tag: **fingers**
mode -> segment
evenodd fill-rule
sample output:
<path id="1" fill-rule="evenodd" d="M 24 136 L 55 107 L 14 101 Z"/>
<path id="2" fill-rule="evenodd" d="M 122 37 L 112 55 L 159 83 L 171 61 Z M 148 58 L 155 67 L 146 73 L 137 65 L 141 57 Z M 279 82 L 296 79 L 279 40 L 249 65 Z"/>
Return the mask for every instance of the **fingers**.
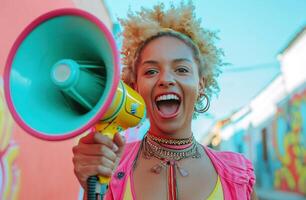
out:
<path id="1" fill-rule="evenodd" d="M 114 142 L 118 147 L 118 151 L 116 153 L 118 157 L 121 157 L 121 155 L 124 149 L 125 144 L 125 140 L 124 135 L 123 137 L 120 133 L 116 133 L 114 137 Z"/>
<path id="2" fill-rule="evenodd" d="M 107 177 L 110 177 L 112 174 L 113 170 L 104 166 L 98 165 L 86 165 L 84 166 L 77 166 L 79 167 L 75 168 L 75 172 L 79 179 L 86 182 L 86 181 L 88 178 L 88 177 L 96 175 Z"/>
<path id="3" fill-rule="evenodd" d="M 91 176 L 100 175 L 98 176 L 109 177 L 113 174 L 112 173 L 113 170 L 104 166 L 98 165 L 86 165 L 84 166 L 78 165 L 74 167 L 74 172 L 79 181 L 84 189 L 88 188 L 87 187 L 87 179 Z"/>
<path id="4" fill-rule="evenodd" d="M 79 145 L 80 143 L 87 144 L 93 144 L 97 143 L 99 144 L 103 144 L 109 147 L 109 148 L 113 148 L 113 144 L 114 144 L 112 140 L 108 137 L 98 132 L 93 132 L 83 137 L 79 140 Z"/>
<path id="5" fill-rule="evenodd" d="M 102 165 L 108 168 L 113 169 L 114 169 L 115 165 L 115 162 L 105 157 L 96 156 L 78 155 L 74 157 L 73 158 L 73 162 L 75 165 L 78 164 L 83 166 L 90 165 Z"/>
<path id="6" fill-rule="evenodd" d="M 95 133 L 94 136 L 94 140 L 96 143 L 103 144 L 109 147 L 109 148 L 114 150 L 115 152 L 118 148 L 110 138 L 100 133 Z"/>
<path id="7" fill-rule="evenodd" d="M 87 148 L 92 149 L 94 149 L 95 144 L 93 144 L 89 147 L 82 149 L 85 145 L 87 146 L 87 144 L 84 144 L 83 145 L 79 145 L 75 147 L 74 148 L 74 156 L 73 158 L 74 172 L 80 183 L 85 190 L 87 186 L 86 180 L 87 182 L 88 177 L 95 175 L 103 176 L 106 177 L 110 177 L 115 168 L 118 158 L 114 152 L 106 147 L 107 146 L 102 146 L 102 151 L 101 155 L 100 153 L 93 155 L 88 155 L 80 152 Z M 85 150 L 86 153 L 91 152 L 91 150 Z M 108 149 L 108 150 L 104 152 L 103 148 Z"/>
<path id="8" fill-rule="evenodd" d="M 79 144 L 72 148 L 74 156 L 73 159 L 74 168 L 74 172 L 79 181 L 84 189 L 86 189 L 86 182 L 89 176 L 97 175 L 106 177 L 110 177 L 118 164 L 125 145 L 124 137 L 119 134 L 120 133 L 115 134 L 113 141 L 106 136 L 99 133 L 90 133 L 79 140 Z"/>
<path id="9" fill-rule="evenodd" d="M 82 143 L 77 146 L 73 147 L 73 153 L 76 154 L 81 154 L 95 156 L 102 156 L 113 161 L 115 160 L 117 156 L 113 150 L 106 146 L 101 144 L 82 144 Z"/>
<path id="10" fill-rule="evenodd" d="M 120 133 L 116 133 L 113 140 L 114 142 L 119 148 L 125 145 L 125 140 L 124 135 L 123 137 Z"/>
<path id="11" fill-rule="evenodd" d="M 83 156 L 77 156 L 73 157 L 74 168 L 74 172 L 79 181 L 85 190 L 87 186 L 86 182 L 87 180 L 90 176 L 92 176 L 97 175 L 106 177 L 110 177 L 111 176 L 115 166 L 114 162 L 104 157 L 94 156 L 87 156 L 81 155 Z"/>

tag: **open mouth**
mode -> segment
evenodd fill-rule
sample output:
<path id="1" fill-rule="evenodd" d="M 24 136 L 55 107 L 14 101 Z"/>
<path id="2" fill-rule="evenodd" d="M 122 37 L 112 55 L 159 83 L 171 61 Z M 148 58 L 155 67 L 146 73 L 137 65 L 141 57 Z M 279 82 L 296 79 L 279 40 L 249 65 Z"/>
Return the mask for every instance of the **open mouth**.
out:
<path id="1" fill-rule="evenodd" d="M 180 106 L 181 101 L 179 96 L 175 94 L 163 94 L 165 95 L 161 95 L 156 98 L 155 102 L 159 112 L 164 118 L 174 117 L 178 111 Z"/>

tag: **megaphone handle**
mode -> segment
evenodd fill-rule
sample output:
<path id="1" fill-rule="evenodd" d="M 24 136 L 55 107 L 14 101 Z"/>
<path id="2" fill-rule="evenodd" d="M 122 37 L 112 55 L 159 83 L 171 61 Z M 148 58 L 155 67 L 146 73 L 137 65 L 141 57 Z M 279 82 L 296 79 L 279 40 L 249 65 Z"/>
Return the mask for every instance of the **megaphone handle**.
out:
<path id="1" fill-rule="evenodd" d="M 108 185 L 110 181 L 110 177 L 96 176 L 91 176 L 93 177 L 89 177 L 87 181 L 88 192 L 87 197 L 88 200 L 97 200 L 97 196 L 100 196 L 101 199 L 103 199 L 103 197 L 106 192 Z M 107 136 L 111 139 L 113 140 L 114 136 L 116 133 L 121 131 L 122 129 L 120 126 L 113 121 L 108 123 L 102 122 L 100 122 L 95 125 L 95 130 L 100 133 Z M 96 187 L 97 182 L 99 179 L 100 186 L 98 187 Z M 98 193 L 100 195 L 95 195 Z"/>
<path id="2" fill-rule="evenodd" d="M 100 122 L 95 125 L 95 130 L 100 133 L 108 137 L 112 140 L 113 140 L 115 134 L 121 131 L 121 127 L 118 125 L 113 121 L 112 122 L 106 123 Z M 110 178 L 108 177 L 99 176 L 99 182 L 102 184 L 108 184 L 110 182 Z"/>

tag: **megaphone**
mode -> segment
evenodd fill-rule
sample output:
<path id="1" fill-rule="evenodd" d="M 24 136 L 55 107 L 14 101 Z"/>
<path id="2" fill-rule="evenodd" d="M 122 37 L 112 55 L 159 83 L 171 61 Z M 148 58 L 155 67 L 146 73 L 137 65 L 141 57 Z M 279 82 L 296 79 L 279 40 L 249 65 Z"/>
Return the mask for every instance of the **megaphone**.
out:
<path id="1" fill-rule="evenodd" d="M 64 140 L 78 135 L 92 127 L 98 122 L 106 122 L 102 124 L 115 123 L 115 132 L 128 127 L 136 126 L 145 114 L 144 103 L 140 95 L 123 83 L 120 79 L 119 55 L 112 35 L 101 21 L 83 10 L 73 9 L 61 9 L 49 12 L 39 17 L 29 24 L 16 40 L 10 52 L 4 71 L 4 88 L 6 100 L 10 111 L 16 122 L 27 132 L 39 138 L 47 140 Z"/>
<path id="2" fill-rule="evenodd" d="M 10 112 L 17 123 L 27 132 L 36 137 L 46 140 L 62 140 L 71 138 L 78 135 L 95 126 L 97 131 L 104 130 L 112 137 L 115 133 L 127 128 L 135 126 L 145 117 L 145 104 L 140 95 L 121 81 L 120 76 L 119 55 L 112 35 L 101 21 L 92 15 L 84 11 L 72 8 L 55 10 L 42 15 L 29 24 L 18 37 L 9 53 L 4 72 L 4 86 L 5 96 Z"/>

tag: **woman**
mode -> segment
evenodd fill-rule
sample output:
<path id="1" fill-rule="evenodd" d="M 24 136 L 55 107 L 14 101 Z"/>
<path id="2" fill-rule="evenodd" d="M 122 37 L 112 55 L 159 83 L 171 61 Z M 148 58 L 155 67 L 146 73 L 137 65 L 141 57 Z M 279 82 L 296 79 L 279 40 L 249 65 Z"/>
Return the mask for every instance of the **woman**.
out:
<path id="1" fill-rule="evenodd" d="M 181 3 L 178 7 L 171 6 L 169 10 L 165 10 L 163 4 L 156 5 L 152 10 L 144 9 L 134 15 L 130 13 L 127 19 L 121 21 L 124 28 L 123 59 L 125 67 L 123 73 L 123 80 L 134 88 L 145 100 L 150 127 L 143 140 L 126 145 L 123 138 L 117 133 L 113 141 L 99 134 L 88 135 L 81 139 L 78 145 L 73 148 L 75 173 L 86 193 L 86 181 L 88 177 L 93 175 L 112 176 L 112 178 L 106 199 L 143 199 L 147 200 L 178 199 L 251 199 L 255 179 L 252 164 L 240 154 L 225 152 L 216 152 L 206 147 L 201 146 L 192 136 L 191 125 L 194 111 L 205 111 L 207 107 L 201 107 L 202 101 L 210 96 L 218 87 L 216 80 L 221 62 L 222 51 L 214 46 L 215 35 L 211 32 L 200 27 L 200 21 L 194 17 L 194 5 Z"/>

